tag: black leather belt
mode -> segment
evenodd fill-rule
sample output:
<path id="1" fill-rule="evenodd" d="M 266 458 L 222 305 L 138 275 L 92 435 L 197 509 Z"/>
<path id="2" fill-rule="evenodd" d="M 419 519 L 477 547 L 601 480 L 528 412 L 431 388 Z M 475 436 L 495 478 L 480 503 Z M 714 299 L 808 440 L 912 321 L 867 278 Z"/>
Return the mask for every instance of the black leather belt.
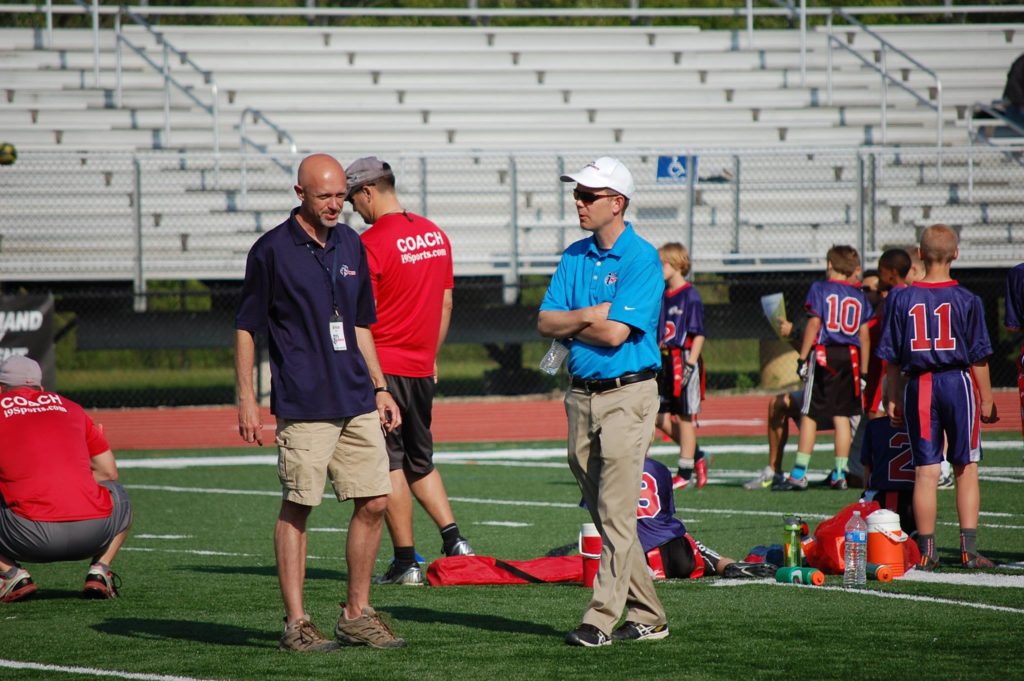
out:
<path id="1" fill-rule="evenodd" d="M 571 381 L 571 387 L 589 393 L 600 393 L 627 385 L 652 379 L 656 376 L 656 372 L 652 370 L 648 370 L 640 372 L 624 374 L 616 378 L 600 379 L 586 379 L 573 377 Z"/>

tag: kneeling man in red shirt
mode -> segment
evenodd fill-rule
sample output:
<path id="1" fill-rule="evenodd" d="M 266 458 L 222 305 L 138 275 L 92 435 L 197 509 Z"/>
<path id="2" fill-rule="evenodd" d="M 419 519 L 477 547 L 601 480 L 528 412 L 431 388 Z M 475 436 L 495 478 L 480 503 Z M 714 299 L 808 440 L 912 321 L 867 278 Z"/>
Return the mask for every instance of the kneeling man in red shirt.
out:
<path id="1" fill-rule="evenodd" d="M 37 591 L 30 574 L 19 564 L 91 559 L 82 594 L 90 598 L 116 598 L 119 579 L 109 566 L 127 536 L 132 519 L 131 503 L 119 482 L 115 458 L 104 435 L 78 404 L 41 386 L 41 369 L 33 359 L 15 355 L 0 363 L 0 602 L 12 602 L 26 597 Z"/>

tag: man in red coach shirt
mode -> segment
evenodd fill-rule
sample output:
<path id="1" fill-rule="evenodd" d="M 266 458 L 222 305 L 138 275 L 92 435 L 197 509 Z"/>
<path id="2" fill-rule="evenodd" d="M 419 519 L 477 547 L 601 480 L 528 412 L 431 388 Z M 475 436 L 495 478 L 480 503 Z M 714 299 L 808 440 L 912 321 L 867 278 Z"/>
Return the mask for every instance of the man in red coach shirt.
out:
<path id="1" fill-rule="evenodd" d="M 365 247 L 376 303 L 377 321 L 372 327 L 376 349 L 389 389 L 400 409 L 403 424 L 386 436 L 392 487 L 386 517 L 396 556 L 386 573 L 374 579 L 377 584 L 423 585 L 422 571 L 416 559 L 412 520 L 412 496 L 418 500 L 440 529 L 443 553 L 448 556 L 473 554 L 469 543 L 460 534 L 439 472 L 433 466 L 432 407 L 436 377 L 436 355 L 448 332 L 452 306 L 453 270 L 451 247 L 446 234 L 432 221 L 402 209 L 395 191 L 395 177 L 390 165 L 373 156 L 355 160 L 345 171 L 349 182 L 347 199 L 370 227 L 360 236 Z"/>
<path id="2" fill-rule="evenodd" d="M 82 593 L 89 598 L 116 598 L 119 580 L 109 567 L 127 536 L 132 518 L 131 504 L 123 487 L 118 482 L 115 458 L 104 435 L 79 405 L 56 393 L 42 389 L 40 365 L 27 357 L 14 355 L 0 365 L 0 545 L 0 602 L 12 602 L 26 597 L 37 591 L 30 575 L 18 562 L 72 561 L 91 558 Z"/>

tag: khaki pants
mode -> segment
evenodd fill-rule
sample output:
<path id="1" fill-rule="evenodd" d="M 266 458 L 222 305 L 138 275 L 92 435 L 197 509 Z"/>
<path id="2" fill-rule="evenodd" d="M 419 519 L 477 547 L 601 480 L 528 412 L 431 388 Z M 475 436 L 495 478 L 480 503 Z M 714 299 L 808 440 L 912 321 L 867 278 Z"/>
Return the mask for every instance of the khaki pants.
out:
<path id="1" fill-rule="evenodd" d="M 615 629 L 625 606 L 627 620 L 650 625 L 666 624 L 665 613 L 655 591 L 636 529 L 636 510 L 639 499 L 643 462 L 651 442 L 659 401 L 656 381 L 648 380 L 593 395 L 572 388 L 566 395 L 565 404 L 568 421 L 568 463 L 579 485 L 590 513 L 603 541 L 600 565 L 595 582 L 592 599 L 582 619 L 583 623 L 592 625 L 609 634 Z"/>

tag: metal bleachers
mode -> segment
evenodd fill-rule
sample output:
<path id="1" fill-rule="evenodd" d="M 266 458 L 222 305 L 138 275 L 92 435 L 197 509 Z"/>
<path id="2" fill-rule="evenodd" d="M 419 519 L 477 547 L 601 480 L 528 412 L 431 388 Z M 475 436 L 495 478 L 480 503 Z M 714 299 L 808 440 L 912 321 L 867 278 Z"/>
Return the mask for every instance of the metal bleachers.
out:
<path id="1" fill-rule="evenodd" d="M 138 278 L 140 253 L 146 278 L 240 278 L 251 241 L 281 220 L 292 205 L 292 150 L 330 150 L 345 161 L 373 152 L 396 164 L 403 201 L 448 229 L 455 248 L 457 275 L 548 272 L 561 249 L 579 235 L 573 205 L 556 177 L 565 169 L 602 153 L 618 154 L 634 170 L 640 192 L 632 217 L 651 241 L 683 240 L 704 269 L 815 268 L 829 243 L 846 240 L 872 252 L 886 244 L 911 242 L 924 222 L 943 220 L 958 228 L 966 242 L 979 244 L 979 263 L 1024 259 L 1024 204 L 1018 196 L 1024 169 L 1011 151 L 967 150 L 965 115 L 974 101 L 998 96 L 1008 63 L 1024 48 L 1024 23 L 950 26 L 880 26 L 873 29 L 939 73 L 943 84 L 942 156 L 936 150 L 936 114 L 890 86 L 884 148 L 879 108 L 881 77 L 846 51 L 834 50 L 829 89 L 825 30 L 811 30 L 802 77 L 798 31 L 759 30 L 752 47 L 741 32 L 662 26 L 607 28 L 377 28 L 160 26 L 158 31 L 211 78 L 172 55 L 168 68 L 175 80 L 204 102 L 217 84 L 218 155 L 214 155 L 212 115 L 173 87 L 166 113 L 163 75 L 130 50 L 123 50 L 120 105 L 116 85 L 116 38 L 111 30 L 100 31 L 100 82 L 94 82 L 92 34 L 85 30 L 58 30 L 50 50 L 34 29 L 0 29 L 0 132 L 20 149 L 18 164 L 0 170 L 0 190 L 22 198 L 0 204 L 0 271 L 5 279 Z M 658 155 L 692 152 L 701 158 L 692 204 L 685 185 L 661 185 L 655 177 Z M 76 217 L 43 239 L 36 226 L 56 182 Z M 892 53 L 887 66 L 906 84 L 937 102 L 931 77 Z M 877 45 L 855 27 L 836 27 L 836 35 L 868 59 L 878 61 Z M 163 52 L 152 32 L 126 24 L 123 34 L 159 64 Z M 244 112 L 255 109 L 280 128 L 273 130 Z M 240 157 L 243 116 L 249 143 Z"/>

